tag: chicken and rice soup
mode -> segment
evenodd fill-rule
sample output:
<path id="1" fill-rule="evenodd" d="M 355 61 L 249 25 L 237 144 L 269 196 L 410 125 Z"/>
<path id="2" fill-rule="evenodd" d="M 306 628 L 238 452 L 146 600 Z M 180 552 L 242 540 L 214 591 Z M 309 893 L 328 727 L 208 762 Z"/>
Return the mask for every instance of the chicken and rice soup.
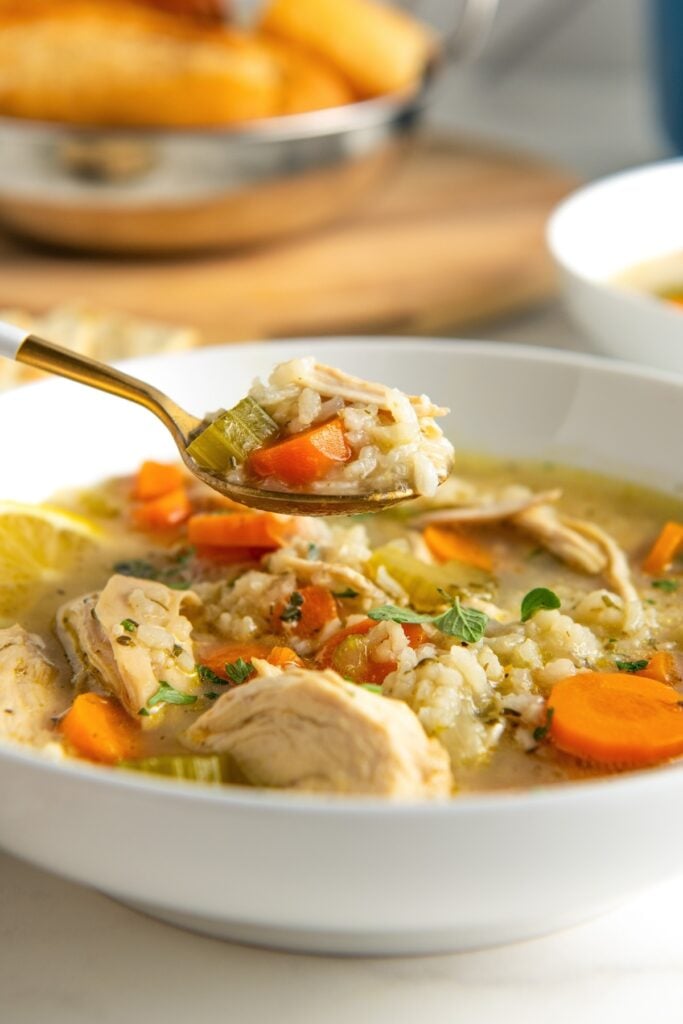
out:
<path id="1" fill-rule="evenodd" d="M 281 364 L 274 369 L 266 384 L 256 379 L 248 395 L 232 409 L 212 414 L 187 450 L 200 467 L 220 475 L 234 484 L 253 483 L 264 489 L 333 494 L 404 491 L 431 497 L 449 473 L 454 449 L 434 420 L 450 411 L 433 403 L 426 395 L 410 396 L 386 385 L 365 381 L 306 357 Z"/>
<path id="2" fill-rule="evenodd" d="M 28 745 L 53 758 L 80 758 L 114 767 L 212 783 L 414 798 L 444 798 L 470 791 L 545 784 L 657 764 L 683 754 L 683 714 L 679 655 L 683 634 L 677 554 L 683 540 L 683 506 L 673 498 L 556 465 L 513 464 L 459 455 L 455 472 L 436 494 L 377 515 L 333 519 L 291 518 L 237 507 L 175 467 L 146 462 L 134 476 L 60 498 L 61 512 L 17 507 L 13 558 L 32 544 L 30 529 L 16 527 L 20 519 L 78 524 L 85 543 L 74 546 L 63 573 L 35 575 L 33 585 L 5 580 L 0 591 L 0 735 L 5 742 Z M 321 413 L 316 401 L 273 380 L 257 396 L 272 418 L 306 427 Z M 353 403 L 333 414 L 355 417 Z"/>

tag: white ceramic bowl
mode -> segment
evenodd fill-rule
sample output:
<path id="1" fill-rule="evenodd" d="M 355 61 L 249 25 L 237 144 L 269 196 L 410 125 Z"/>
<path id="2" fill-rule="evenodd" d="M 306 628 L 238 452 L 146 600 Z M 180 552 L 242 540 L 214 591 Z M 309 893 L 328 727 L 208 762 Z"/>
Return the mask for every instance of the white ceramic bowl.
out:
<path id="1" fill-rule="evenodd" d="M 683 841 L 683 769 L 679 766 L 614 779 L 513 793 L 460 798 L 443 804 L 403 805 L 374 800 L 207 788 L 139 777 L 83 764 L 52 764 L 26 750 L 0 748 L 0 845 L 18 856 L 168 920 L 216 935 L 298 950 L 379 954 L 455 950 L 511 941 L 557 929 L 595 915 L 635 891 L 680 870 Z M 678 435 L 683 407 L 683 380 L 583 356 L 489 344 L 399 340 L 230 346 L 133 362 L 128 366 L 196 412 L 238 399 L 256 373 L 266 372 L 276 361 L 312 351 L 350 371 L 428 393 L 451 404 L 450 434 L 461 447 L 527 457 L 555 458 L 674 489 L 681 482 L 671 443 Z M 37 499 L 68 483 L 80 484 L 135 467 L 141 457 L 172 457 L 174 449 L 163 428 L 145 411 L 68 382 L 30 386 L 0 398 L 0 436 L 15 440 L 4 447 L 0 497 Z"/>
<path id="2" fill-rule="evenodd" d="M 585 334 L 593 351 L 659 368 L 683 371 L 683 312 L 656 298 L 617 286 L 613 282 L 615 277 L 639 264 L 683 250 L 683 159 L 665 162 L 615 175 L 579 190 L 559 205 L 548 224 L 547 241 L 558 268 L 567 310 Z"/>

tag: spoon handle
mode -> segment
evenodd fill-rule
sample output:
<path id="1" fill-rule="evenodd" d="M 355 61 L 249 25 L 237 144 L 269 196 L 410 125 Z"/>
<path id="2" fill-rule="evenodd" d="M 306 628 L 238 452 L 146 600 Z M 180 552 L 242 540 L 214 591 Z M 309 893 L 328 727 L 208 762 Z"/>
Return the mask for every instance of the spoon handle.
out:
<path id="1" fill-rule="evenodd" d="M 152 386 L 111 366 L 96 361 L 71 350 L 63 348 L 0 320 L 0 354 L 37 369 L 72 380 L 129 400 L 145 407 L 165 423 L 179 446 L 184 449 L 188 442 L 188 434 L 202 422 L 187 413 L 167 396 Z"/>
<path id="2" fill-rule="evenodd" d="M 6 322 L 0 320 L 0 355 L 10 359 L 15 359 L 17 353 L 22 344 L 27 337 L 29 332 Z"/>

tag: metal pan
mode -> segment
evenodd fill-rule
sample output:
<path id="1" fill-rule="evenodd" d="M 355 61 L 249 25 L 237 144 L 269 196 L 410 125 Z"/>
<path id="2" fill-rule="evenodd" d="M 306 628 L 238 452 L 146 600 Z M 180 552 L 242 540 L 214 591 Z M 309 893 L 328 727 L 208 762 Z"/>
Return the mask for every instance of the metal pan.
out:
<path id="1" fill-rule="evenodd" d="M 235 128 L 174 130 L 147 128 L 125 129 L 0 118 L 0 218 L 6 228 L 39 242 L 86 251 L 127 255 L 186 253 L 247 246 L 283 238 L 330 222 L 347 212 L 384 179 L 406 151 L 435 81 L 447 60 L 465 60 L 478 53 L 492 21 L 499 0 L 466 0 L 456 30 L 443 37 L 439 53 L 416 90 L 320 111 L 256 121 Z"/>

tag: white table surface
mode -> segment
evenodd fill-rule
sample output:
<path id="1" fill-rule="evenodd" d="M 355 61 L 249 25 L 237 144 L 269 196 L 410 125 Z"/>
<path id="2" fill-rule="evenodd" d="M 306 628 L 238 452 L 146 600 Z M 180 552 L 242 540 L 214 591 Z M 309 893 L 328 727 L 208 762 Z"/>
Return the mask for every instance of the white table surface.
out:
<path id="1" fill-rule="evenodd" d="M 623 908 L 591 924 L 539 940 L 489 951 L 419 959 L 361 960 L 304 957 L 242 948 L 179 931 L 141 916 L 96 893 L 61 880 L 0 854 L 0 1023 L 5 1024 L 220 1024 L 298 1024 L 452 1022 L 467 1024 L 546 1024 L 642 1024 L 646 1019 L 661 1024 L 683 1020 L 683 877 L 633 899 Z M 570 163 L 586 176 L 652 158 L 664 151 L 649 118 L 647 97 L 634 81 L 596 83 L 585 79 L 508 82 L 496 95 L 471 83 L 453 83 L 452 103 L 443 93 L 436 112 L 440 121 L 527 146 Z M 557 347 L 577 347 L 579 341 L 557 306 L 553 305 L 476 334 Z"/>
<path id="2" fill-rule="evenodd" d="M 318 958 L 243 948 L 187 933 L 138 915 L 101 895 L 62 881 L 0 854 L 0 1019 L 5 1024 L 266 1024 L 441 1024 L 447 1022 L 525 1024 L 644 1024 L 679 1024 L 683 1017 L 683 880 L 663 885 L 595 922 L 538 940 L 492 950 L 447 956 L 377 960 Z"/>

